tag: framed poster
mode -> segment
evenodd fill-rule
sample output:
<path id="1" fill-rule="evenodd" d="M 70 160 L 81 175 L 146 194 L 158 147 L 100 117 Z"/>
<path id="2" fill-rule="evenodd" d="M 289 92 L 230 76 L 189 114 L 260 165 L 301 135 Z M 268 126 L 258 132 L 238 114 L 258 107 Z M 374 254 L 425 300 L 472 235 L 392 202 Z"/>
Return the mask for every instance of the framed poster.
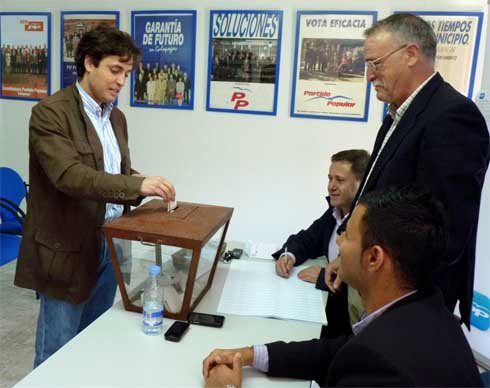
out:
<path id="1" fill-rule="evenodd" d="M 224 10 L 213 10 L 210 14 L 210 22 L 208 62 L 207 98 L 206 107 L 207 111 L 215 111 L 239 113 L 275 115 L 277 110 L 277 103 L 282 25 L 282 11 L 268 10 L 261 11 L 255 10 L 238 11 Z"/>
<path id="2" fill-rule="evenodd" d="M 194 103 L 195 53 L 196 27 L 196 11 L 192 10 L 173 11 L 132 11 L 132 36 L 142 51 L 142 59 L 138 68 L 133 73 L 131 81 L 131 106 L 151 108 L 184 109 L 193 109 Z"/>
<path id="3" fill-rule="evenodd" d="M 402 11 L 417 15 L 421 17 L 431 25 L 436 35 L 437 41 L 437 45 L 435 65 L 435 70 L 441 74 L 445 81 L 449 83 L 458 91 L 471 99 L 473 95 L 474 83 L 482 25 L 483 13 L 479 12 L 442 12 Z M 382 120 L 388 112 L 388 104 L 384 103 L 382 116 Z M 401 13 L 400 10 L 394 13 Z"/>
<path id="4" fill-rule="evenodd" d="M 6 98 L 32 100 L 38 100 L 50 96 L 50 52 L 51 30 L 51 13 L 12 13 L 0 13 L 0 43 L 2 60 L 0 69 L 1 79 L 0 98 Z"/>
<path id="5" fill-rule="evenodd" d="M 437 48 L 435 66 L 435 70 L 439 72 L 445 80 L 461 93 L 472 99 L 473 93 L 476 68 L 482 26 L 483 12 L 429 12 L 413 11 L 412 13 L 420 16 L 430 24 L 436 34 L 437 40 Z"/>
<path id="6" fill-rule="evenodd" d="M 74 83 L 77 78 L 77 73 L 74 56 L 80 39 L 83 34 L 103 24 L 108 27 L 119 28 L 119 11 L 112 11 L 108 12 L 104 11 L 84 12 L 77 11 L 75 12 L 61 12 L 60 58 L 62 58 L 60 68 L 61 73 L 60 78 L 60 87 L 61 89 Z"/>
<path id="7" fill-rule="evenodd" d="M 291 116 L 307 118 L 366 121 L 368 116 L 370 84 L 365 78 L 364 39 L 363 34 L 376 20 L 378 12 L 346 11 L 298 11 L 297 16 L 295 52 L 291 108 Z"/>

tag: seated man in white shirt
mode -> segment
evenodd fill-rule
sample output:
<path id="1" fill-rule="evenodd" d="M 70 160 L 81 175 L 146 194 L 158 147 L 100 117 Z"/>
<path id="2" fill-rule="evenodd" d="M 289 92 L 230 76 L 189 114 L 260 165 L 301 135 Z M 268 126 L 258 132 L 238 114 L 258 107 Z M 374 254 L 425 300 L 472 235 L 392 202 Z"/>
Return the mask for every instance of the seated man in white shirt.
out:
<path id="1" fill-rule="evenodd" d="M 327 211 L 310 225 L 307 229 L 290 236 L 279 251 L 275 252 L 272 256 L 276 259 L 276 273 L 283 277 L 289 277 L 291 267 L 303 264 L 306 260 L 325 256 L 327 260 L 336 258 L 338 254 L 338 247 L 336 243 L 336 231 L 348 216 L 355 196 L 365 172 L 370 155 L 366 150 L 351 149 L 342 151 L 332 155 L 328 175 L 328 195 L 327 200 L 329 207 Z M 301 279 L 309 282 L 316 283 L 317 287 L 324 290 L 328 289 L 324 282 L 323 269 L 319 266 L 312 266 L 297 274 Z"/>
<path id="2" fill-rule="evenodd" d="M 375 191 L 365 194 L 360 200 L 347 224 L 346 231 L 338 238 L 341 276 L 344 281 L 359 291 L 366 314 L 353 328 L 353 334 L 331 339 L 325 338 L 299 342 L 280 342 L 228 350 L 215 350 L 203 361 L 203 372 L 207 387 L 242 386 L 241 367 L 247 365 L 252 366 L 274 377 L 285 377 L 317 381 L 320 386 L 453 386 L 466 387 L 481 386 L 481 381 L 473 355 L 459 324 L 446 307 L 440 290 L 433 285 L 432 274 L 439 268 L 447 246 L 448 227 L 442 205 L 429 195 L 406 191 Z"/>
<path id="3" fill-rule="evenodd" d="M 370 155 L 366 150 L 351 149 L 338 152 L 332 155 L 328 175 L 328 195 L 327 200 L 329 207 L 322 216 L 313 222 L 307 229 L 290 236 L 281 248 L 272 255 L 276 260 L 276 273 L 283 277 L 289 277 L 291 268 L 302 264 L 308 259 L 313 259 L 323 256 L 329 261 L 335 259 L 338 255 L 338 247 L 336 242 L 337 230 L 347 219 L 355 196 L 365 172 Z M 330 293 L 325 311 L 329 325 L 322 329 L 321 337 L 332 337 L 351 332 L 349 315 L 347 307 L 347 288 L 343 287 L 335 293 Z M 325 282 L 325 269 L 315 264 L 299 272 L 298 277 L 305 281 L 315 283 L 317 288 L 325 291 L 329 290 Z"/>

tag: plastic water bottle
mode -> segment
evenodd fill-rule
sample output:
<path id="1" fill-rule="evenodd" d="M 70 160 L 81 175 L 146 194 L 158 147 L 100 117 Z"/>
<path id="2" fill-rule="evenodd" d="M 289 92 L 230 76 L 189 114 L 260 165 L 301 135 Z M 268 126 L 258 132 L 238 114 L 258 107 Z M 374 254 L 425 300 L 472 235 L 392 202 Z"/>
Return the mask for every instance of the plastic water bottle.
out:
<path id="1" fill-rule="evenodd" d="M 163 288 L 158 283 L 158 277 L 160 273 L 160 267 L 156 265 L 152 265 L 149 269 L 149 277 L 145 286 L 143 297 L 143 303 L 142 326 L 143 332 L 148 335 L 158 335 L 162 333 L 163 323 Z"/>

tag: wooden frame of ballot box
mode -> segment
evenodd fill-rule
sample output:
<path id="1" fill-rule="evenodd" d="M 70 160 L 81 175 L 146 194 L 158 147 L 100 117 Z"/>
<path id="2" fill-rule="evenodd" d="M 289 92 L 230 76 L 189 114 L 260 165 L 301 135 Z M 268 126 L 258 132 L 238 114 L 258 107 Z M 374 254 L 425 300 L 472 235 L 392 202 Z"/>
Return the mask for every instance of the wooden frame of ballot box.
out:
<path id="1" fill-rule="evenodd" d="M 165 316 L 172 319 L 186 320 L 189 313 L 195 308 L 211 286 L 219 257 L 223 252 L 225 239 L 229 223 L 233 212 L 233 208 L 181 202 L 175 210 L 171 212 L 167 211 L 167 203 L 161 200 L 154 199 L 114 220 L 104 225 L 103 230 L 108 246 L 125 309 L 134 312 L 142 312 L 142 305 L 138 306 L 135 302 L 141 302 L 142 283 L 138 294 L 128 295 L 124 273 L 121 269 L 123 266 L 118 255 L 125 256 L 115 247 L 114 240 L 122 241 L 154 247 L 155 251 L 155 264 L 162 266 L 162 246 L 180 250 L 171 255 L 174 260 L 183 257 L 183 252 L 187 252 L 187 279 L 182 279 L 182 286 L 185 281 L 185 290 L 180 290 L 183 295 L 180 311 L 170 311 L 166 309 Z M 216 250 L 215 257 L 207 260 L 212 264 L 207 281 L 204 287 L 197 295 L 193 295 L 197 272 L 203 249 L 221 229 L 222 233 L 216 248 L 216 241 L 212 253 L 213 257 Z M 192 249 L 192 259 L 190 253 Z"/>

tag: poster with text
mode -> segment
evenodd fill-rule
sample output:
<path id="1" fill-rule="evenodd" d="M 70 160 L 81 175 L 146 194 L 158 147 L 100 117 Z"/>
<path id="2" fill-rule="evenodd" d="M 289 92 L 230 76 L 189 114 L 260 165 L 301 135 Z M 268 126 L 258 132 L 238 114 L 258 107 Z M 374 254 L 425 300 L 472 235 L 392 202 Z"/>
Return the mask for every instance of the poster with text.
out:
<path id="1" fill-rule="evenodd" d="M 142 60 L 138 67 L 133 73 L 131 81 L 131 106 L 174 109 L 193 109 L 194 103 L 195 50 L 196 30 L 196 11 L 187 10 L 183 11 L 132 11 L 132 34 L 138 46 L 142 51 Z"/>
<path id="2" fill-rule="evenodd" d="M 480 38 L 482 26 L 483 13 L 477 12 L 420 12 L 414 11 L 413 13 L 419 15 L 431 25 L 437 37 L 437 48 L 435 65 L 435 69 L 441 74 L 443 78 L 461 93 L 472 98 Z"/>
<path id="3" fill-rule="evenodd" d="M 377 12 L 339 11 L 298 11 L 297 18 L 292 101 L 291 102 L 291 116 L 322 119 L 328 119 L 366 121 L 368 116 L 370 84 L 366 80 L 365 74 L 364 41 L 363 32 L 375 22 L 377 16 Z"/>
<path id="4" fill-rule="evenodd" d="M 101 25 L 113 28 L 119 28 L 119 12 L 115 11 L 111 12 L 76 12 L 61 12 L 61 22 L 60 47 L 62 62 L 60 67 L 61 71 L 60 83 L 61 89 L 74 83 L 77 78 L 77 74 L 75 62 L 75 54 L 79 41 L 83 34 Z"/>
<path id="5" fill-rule="evenodd" d="M 206 107 L 207 111 L 217 111 L 237 113 L 276 115 L 277 101 L 282 23 L 282 11 L 269 10 L 259 11 L 253 10 L 241 11 L 215 10 L 210 12 L 210 30 L 208 62 L 207 100 Z"/>
<path id="6" fill-rule="evenodd" d="M 51 13 L 0 13 L 0 31 L 1 65 L 0 69 L 1 79 L 0 97 L 17 99 L 38 100 L 50 96 L 50 59 Z"/>

